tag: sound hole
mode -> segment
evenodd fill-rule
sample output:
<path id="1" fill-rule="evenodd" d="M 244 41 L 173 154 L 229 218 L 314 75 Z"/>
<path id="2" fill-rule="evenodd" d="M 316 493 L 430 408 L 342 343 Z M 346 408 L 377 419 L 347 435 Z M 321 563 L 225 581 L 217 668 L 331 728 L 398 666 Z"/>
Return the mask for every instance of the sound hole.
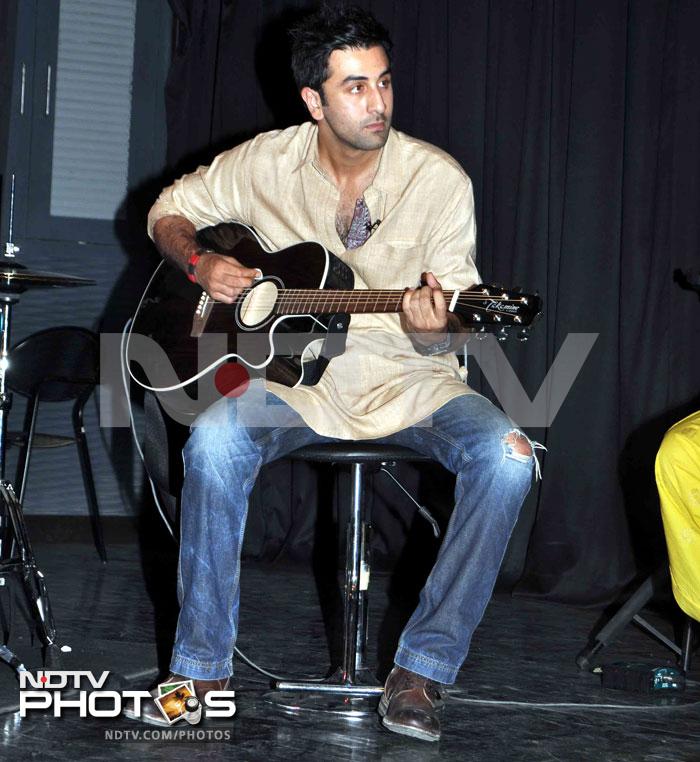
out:
<path id="1" fill-rule="evenodd" d="M 242 302 L 239 314 L 239 318 L 242 324 L 246 327 L 252 327 L 258 325 L 263 322 L 273 313 L 278 293 L 278 289 L 275 283 L 271 281 L 263 281 L 253 286 Z"/>

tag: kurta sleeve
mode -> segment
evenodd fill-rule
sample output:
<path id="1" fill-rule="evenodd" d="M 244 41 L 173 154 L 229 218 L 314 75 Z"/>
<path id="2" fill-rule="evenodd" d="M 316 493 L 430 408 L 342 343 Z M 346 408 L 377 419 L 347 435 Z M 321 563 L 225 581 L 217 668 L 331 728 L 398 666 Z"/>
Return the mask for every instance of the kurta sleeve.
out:
<path id="1" fill-rule="evenodd" d="M 191 221 L 197 229 L 229 220 L 245 222 L 249 219 L 250 181 L 250 166 L 254 156 L 254 141 L 249 141 L 217 156 L 210 166 L 201 166 L 195 171 L 182 177 L 162 191 L 148 215 L 148 234 L 153 239 L 153 228 L 156 222 L 163 217 L 173 215 L 182 216 Z"/>
<path id="2" fill-rule="evenodd" d="M 476 232 L 472 184 L 468 176 L 459 169 L 451 167 L 447 176 L 442 178 L 442 199 L 446 194 L 449 201 L 435 217 L 436 221 L 430 232 L 428 250 L 425 257 L 426 269 L 432 271 L 444 290 L 465 289 L 481 281 L 475 264 Z M 448 333 L 444 340 L 431 345 L 425 345 L 412 335 L 411 340 L 417 352 L 422 355 L 434 355 L 453 351 L 465 341 L 451 334 L 461 333 L 459 317 L 448 314 Z"/>
<path id="3" fill-rule="evenodd" d="M 449 201 L 444 206 L 442 211 L 437 217 L 431 233 L 425 261 L 428 269 L 432 271 L 444 289 L 465 289 L 481 281 L 475 262 L 476 250 L 476 232 L 474 202 L 471 180 L 464 173 L 460 173 L 450 182 Z"/>

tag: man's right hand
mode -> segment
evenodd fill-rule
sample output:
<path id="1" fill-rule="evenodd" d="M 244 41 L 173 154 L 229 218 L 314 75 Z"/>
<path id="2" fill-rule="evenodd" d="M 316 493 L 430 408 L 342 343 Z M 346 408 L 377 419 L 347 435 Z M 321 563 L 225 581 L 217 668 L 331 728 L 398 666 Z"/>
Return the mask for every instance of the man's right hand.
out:
<path id="1" fill-rule="evenodd" d="M 201 256 L 194 269 L 194 276 L 198 284 L 215 300 L 226 303 L 232 303 L 243 289 L 251 286 L 255 277 L 260 274 L 258 270 L 245 267 L 233 257 L 205 251 Z"/>
<path id="2" fill-rule="evenodd" d="M 254 278 L 259 274 L 257 270 L 245 267 L 233 257 L 218 254 L 214 252 L 201 252 L 201 256 L 194 268 L 194 276 L 198 284 L 214 299 L 226 303 L 232 303 L 244 288 L 251 286 Z M 200 248 L 197 242 L 195 226 L 187 219 L 178 215 L 168 215 L 158 220 L 153 227 L 153 239 L 161 254 L 186 273 L 191 254 Z"/>

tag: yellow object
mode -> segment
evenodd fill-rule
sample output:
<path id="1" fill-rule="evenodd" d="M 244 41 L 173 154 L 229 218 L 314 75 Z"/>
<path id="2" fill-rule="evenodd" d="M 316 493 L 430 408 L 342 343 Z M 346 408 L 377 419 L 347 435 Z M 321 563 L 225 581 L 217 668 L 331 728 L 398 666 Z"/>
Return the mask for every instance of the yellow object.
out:
<path id="1" fill-rule="evenodd" d="M 667 432 L 656 457 L 655 472 L 669 557 L 673 591 L 676 601 L 683 611 L 696 620 L 700 620 L 700 410 L 673 425 Z"/>

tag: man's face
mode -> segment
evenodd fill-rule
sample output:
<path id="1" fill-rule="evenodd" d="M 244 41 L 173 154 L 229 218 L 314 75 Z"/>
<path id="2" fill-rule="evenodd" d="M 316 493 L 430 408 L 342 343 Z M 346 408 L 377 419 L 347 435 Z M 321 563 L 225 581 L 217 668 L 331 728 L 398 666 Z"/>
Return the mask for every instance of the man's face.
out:
<path id="1" fill-rule="evenodd" d="M 319 128 L 329 130 L 339 142 L 351 148 L 362 150 L 374 150 L 382 147 L 387 140 L 393 111 L 393 93 L 388 58 L 382 46 L 375 46 L 367 49 L 334 50 L 329 57 L 329 75 L 322 85 L 325 102 L 320 106 L 323 117 L 320 121 Z"/>

